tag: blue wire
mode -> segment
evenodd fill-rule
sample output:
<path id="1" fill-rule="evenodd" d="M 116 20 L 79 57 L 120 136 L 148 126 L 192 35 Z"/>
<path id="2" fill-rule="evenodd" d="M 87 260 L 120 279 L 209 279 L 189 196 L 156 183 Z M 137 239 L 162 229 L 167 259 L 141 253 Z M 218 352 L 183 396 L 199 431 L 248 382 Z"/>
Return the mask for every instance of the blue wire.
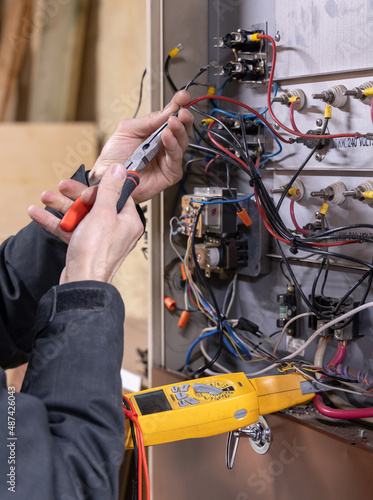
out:
<path id="1" fill-rule="evenodd" d="M 266 159 L 276 156 L 282 152 L 282 146 L 279 140 L 263 121 L 258 119 L 257 121 L 256 119 L 256 123 L 258 122 L 265 126 L 268 131 L 271 135 L 279 147 L 279 150 L 274 153 L 272 153 L 268 155 L 263 155 L 263 158 Z"/>
<path id="2" fill-rule="evenodd" d="M 217 329 L 203 335 L 199 337 L 193 342 L 189 348 L 186 358 L 186 366 L 189 366 L 191 353 L 195 346 L 200 342 L 206 338 L 217 333 L 218 331 Z"/>
<path id="3" fill-rule="evenodd" d="M 247 359 L 251 359 L 251 356 L 249 352 L 245 346 L 243 344 L 236 334 L 232 329 L 228 322 L 225 321 L 224 323 L 224 327 L 227 329 L 229 334 L 234 338 L 235 342 L 246 355 L 249 358 Z"/>

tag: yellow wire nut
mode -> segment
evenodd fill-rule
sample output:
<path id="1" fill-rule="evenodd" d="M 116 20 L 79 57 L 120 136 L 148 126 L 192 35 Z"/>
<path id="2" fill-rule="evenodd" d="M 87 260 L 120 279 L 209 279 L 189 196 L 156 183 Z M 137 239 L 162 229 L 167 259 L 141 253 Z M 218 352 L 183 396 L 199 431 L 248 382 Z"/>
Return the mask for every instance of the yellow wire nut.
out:
<path id="1" fill-rule="evenodd" d="M 331 118 L 332 116 L 332 107 L 328 105 L 329 106 L 325 106 L 324 114 L 324 118 Z"/>
<path id="2" fill-rule="evenodd" d="M 251 42 L 260 42 L 260 38 L 259 37 L 260 33 L 255 33 L 251 35 L 250 34 L 250 38 L 249 36 Z"/>
<path id="3" fill-rule="evenodd" d="M 363 90 L 363 94 L 366 96 L 373 96 L 373 87 L 369 87 L 369 88 Z"/>
<path id="4" fill-rule="evenodd" d="M 174 58 L 183 48 L 182 44 L 178 44 L 177 46 L 172 49 L 169 53 L 169 56 L 172 58 Z"/>
<path id="5" fill-rule="evenodd" d="M 208 88 L 207 95 L 214 95 L 215 93 L 215 87 L 211 86 Z"/>
<path id="6" fill-rule="evenodd" d="M 319 211 L 320 214 L 325 215 L 328 210 L 329 206 L 329 204 L 325 203 L 323 203 L 321 209 Z"/>
<path id="7" fill-rule="evenodd" d="M 364 191 L 363 193 L 363 197 L 366 199 L 373 199 L 373 191 Z"/>

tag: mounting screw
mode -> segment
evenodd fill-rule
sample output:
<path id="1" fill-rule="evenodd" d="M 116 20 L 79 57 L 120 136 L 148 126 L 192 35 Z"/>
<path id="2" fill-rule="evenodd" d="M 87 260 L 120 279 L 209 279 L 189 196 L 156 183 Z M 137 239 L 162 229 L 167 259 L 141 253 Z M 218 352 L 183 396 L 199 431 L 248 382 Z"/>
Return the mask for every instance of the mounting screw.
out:
<path id="1" fill-rule="evenodd" d="M 316 126 L 321 127 L 323 124 L 323 120 L 320 118 L 319 117 L 316 121 Z"/>
<path id="2" fill-rule="evenodd" d="M 281 37 L 280 33 L 279 32 L 278 30 L 275 35 L 275 41 L 278 42 L 280 41 Z"/>
<path id="3" fill-rule="evenodd" d="M 280 128 L 280 127 L 276 122 L 274 125 L 275 130 L 279 130 Z"/>
<path id="4" fill-rule="evenodd" d="M 324 157 L 320 154 L 316 154 L 315 157 L 316 161 L 321 162 L 322 162 Z"/>

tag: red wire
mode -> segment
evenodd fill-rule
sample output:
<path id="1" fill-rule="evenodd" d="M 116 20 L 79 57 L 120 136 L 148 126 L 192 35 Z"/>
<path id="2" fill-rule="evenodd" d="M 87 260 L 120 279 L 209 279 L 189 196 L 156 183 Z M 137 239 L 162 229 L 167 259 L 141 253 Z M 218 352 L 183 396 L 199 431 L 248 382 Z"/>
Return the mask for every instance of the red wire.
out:
<path id="1" fill-rule="evenodd" d="M 290 202 L 290 213 L 292 221 L 297 231 L 303 234 L 308 236 L 310 231 L 302 229 L 298 224 L 295 217 L 294 207 L 295 203 L 297 200 L 297 198 L 292 198 Z"/>
<path id="2" fill-rule="evenodd" d="M 277 138 L 283 142 L 287 143 L 291 142 L 279 134 L 265 118 L 258 112 L 252 108 L 241 102 L 231 98 L 219 95 L 205 95 L 195 99 L 184 106 L 185 109 L 196 104 L 201 101 L 208 99 L 221 100 L 234 104 L 247 110 L 251 113 L 258 117 L 271 131 Z M 316 137 L 312 136 L 313 140 Z M 321 136 L 317 136 L 318 139 Z"/>
<path id="3" fill-rule="evenodd" d="M 293 130 L 298 133 L 301 134 L 300 130 L 297 127 L 295 123 L 294 114 L 294 108 L 297 101 L 293 101 L 290 105 L 290 120 Z"/>
<path id="4" fill-rule="evenodd" d="M 205 174 L 211 177 L 212 178 L 221 185 L 225 187 L 226 187 L 226 184 L 214 174 L 208 171 L 210 167 L 216 160 L 220 156 L 216 156 L 208 162 L 205 168 Z"/>
<path id="5" fill-rule="evenodd" d="M 313 401 L 316 408 L 320 413 L 331 418 L 342 419 L 358 419 L 362 418 L 373 417 L 373 407 L 368 408 L 350 409 L 346 410 L 340 409 L 334 409 L 327 406 L 323 403 L 322 397 L 319 393 L 314 397 Z"/>
<path id="6" fill-rule="evenodd" d="M 246 170 L 248 170 L 248 166 L 244 161 L 222 145 L 208 132 L 208 136 L 211 141 L 216 146 L 224 152 L 235 160 L 239 162 Z M 208 125 L 208 129 L 210 130 L 214 124 L 215 120 Z"/>
<path id="7" fill-rule="evenodd" d="M 290 244 L 290 240 L 285 239 L 276 234 L 271 227 L 265 216 L 264 209 L 260 205 L 255 187 L 254 188 L 255 198 L 257 207 L 262 219 L 264 224 L 267 229 L 276 239 L 285 243 Z M 244 168 L 248 170 L 248 165 L 240 158 L 226 148 L 222 145 L 208 132 L 209 139 L 220 149 L 228 155 L 240 163 Z M 360 242 L 360 240 L 349 240 L 340 242 L 320 243 L 305 243 L 309 246 L 314 247 L 328 247 L 341 246 Z M 213 121 L 208 125 L 208 129 L 212 129 L 211 128 L 215 122 Z M 257 157 L 256 168 L 257 170 L 259 164 L 258 159 L 260 157 Z M 185 107 L 187 107 L 199 100 L 197 99 Z M 202 96 L 205 97 L 212 97 L 210 96 Z"/>
<path id="8" fill-rule="evenodd" d="M 270 115 L 275 122 L 284 130 L 293 135 L 296 135 L 308 139 L 315 139 L 315 135 L 308 134 L 304 134 L 291 129 L 287 127 L 281 122 L 277 118 L 274 113 L 272 109 L 271 100 L 271 91 L 273 82 L 277 53 L 276 45 L 274 39 L 268 35 L 260 34 L 259 33 L 258 38 L 267 39 L 271 43 L 273 51 L 272 60 L 272 65 L 269 79 L 268 84 L 267 101 L 267 105 Z M 316 139 L 330 139 L 344 137 L 354 137 L 358 138 L 361 137 L 361 133 L 344 133 L 346 134 L 323 135 L 318 135 Z"/>
<path id="9" fill-rule="evenodd" d="M 370 109 L 371 117 L 372 123 L 373 121 L 373 96 L 372 99 Z"/>
<path id="10" fill-rule="evenodd" d="M 138 420 L 138 416 L 132 403 L 127 397 L 123 395 L 123 397 L 128 404 L 132 410 L 123 409 L 125 416 L 133 421 L 135 425 L 136 431 L 136 435 L 138 450 L 138 500 L 142 500 L 142 469 L 144 469 L 145 482 L 146 486 L 146 496 L 147 500 L 150 500 L 150 483 L 145 448 L 141 426 Z"/>
<path id="11" fill-rule="evenodd" d="M 329 361 L 328 366 L 331 365 L 336 365 L 342 363 L 343 360 L 346 354 L 347 348 L 340 342 L 338 345 L 336 354 L 334 356 L 330 362 Z M 321 375 L 321 378 L 327 378 L 327 375 L 323 375 L 325 374 Z"/>

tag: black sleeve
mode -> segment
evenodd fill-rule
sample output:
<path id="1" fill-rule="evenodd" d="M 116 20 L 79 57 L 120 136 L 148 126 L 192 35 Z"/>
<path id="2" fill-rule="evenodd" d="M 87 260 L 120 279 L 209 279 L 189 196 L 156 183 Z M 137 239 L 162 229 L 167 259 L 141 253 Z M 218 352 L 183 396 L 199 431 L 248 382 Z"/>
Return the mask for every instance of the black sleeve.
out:
<path id="1" fill-rule="evenodd" d="M 104 283 L 87 281 L 68 284 L 52 288 L 41 300 L 37 318 L 37 335 L 29 366 L 21 393 L 16 394 L 16 424 L 14 436 L 10 436 L 6 427 L 8 406 L 4 371 L 0 372 L 0 435 L 4 437 L 0 451 L 1 488 L 0 498 L 25 499 L 33 500 L 74 499 L 116 500 L 118 496 L 118 474 L 124 450 L 124 418 L 122 407 L 120 369 L 122 359 L 124 308 L 120 295 L 114 287 Z M 11 449 L 6 443 L 11 444 L 16 457 L 14 475 L 16 494 L 7 491 L 11 483 L 6 484 L 6 475 L 10 470 Z"/>
<path id="2" fill-rule="evenodd" d="M 32 221 L 31 223 L 15 235 L 6 240 L 0 247 L 0 367 L 7 368 L 17 366 L 28 361 L 35 335 L 35 321 L 37 306 L 40 299 L 51 287 L 57 285 L 63 268 L 65 264 L 67 245 Z M 88 186 L 88 173 L 82 164 L 71 178 Z M 145 218 L 141 208 L 137 205 L 137 210 L 145 228 Z M 64 214 L 48 209 L 61 219 Z"/>
<path id="3" fill-rule="evenodd" d="M 13 367 L 28 361 L 35 333 L 34 329 L 37 306 L 40 299 L 51 287 L 57 285 L 65 262 L 67 245 L 40 227 L 35 222 L 31 223 L 14 236 L 7 239 L 0 247 L 0 365 L 4 368 Z M 83 164 L 71 178 L 88 185 Z M 61 218 L 61 213 L 51 210 L 56 215 Z"/>

